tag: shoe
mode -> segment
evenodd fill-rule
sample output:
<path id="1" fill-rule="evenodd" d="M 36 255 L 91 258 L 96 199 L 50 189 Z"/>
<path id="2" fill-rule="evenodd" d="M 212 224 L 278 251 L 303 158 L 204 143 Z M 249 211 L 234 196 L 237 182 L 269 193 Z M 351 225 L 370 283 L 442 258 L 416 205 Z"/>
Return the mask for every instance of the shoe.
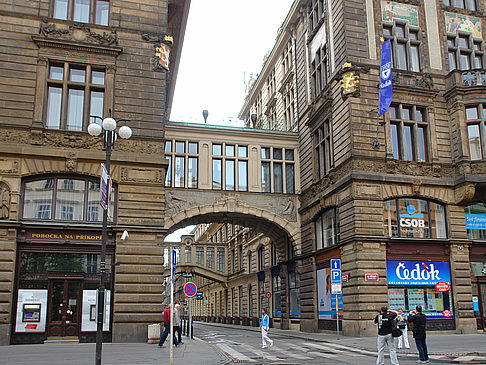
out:
<path id="1" fill-rule="evenodd" d="M 262 349 L 266 349 L 268 347 L 266 346 L 262 346 Z"/>
<path id="2" fill-rule="evenodd" d="M 164 347 L 162 343 L 162 345 L 160 344 L 157 346 L 160 348 Z"/>
<path id="3" fill-rule="evenodd" d="M 397 349 L 402 349 L 402 347 L 397 347 Z"/>
<path id="4" fill-rule="evenodd" d="M 429 363 L 431 362 L 427 359 L 426 361 L 425 359 L 425 363 Z"/>
<path id="5" fill-rule="evenodd" d="M 273 345 L 273 341 L 272 341 L 269 346 L 270 347 L 274 346 Z"/>
<path id="6" fill-rule="evenodd" d="M 178 343 L 180 344 L 185 344 L 182 342 L 182 341 Z"/>
<path id="7" fill-rule="evenodd" d="M 416 363 L 422 364 L 426 363 L 426 361 L 418 360 L 417 359 Z"/>
<path id="8" fill-rule="evenodd" d="M 406 347 L 406 349 L 410 349 L 410 347 Z"/>

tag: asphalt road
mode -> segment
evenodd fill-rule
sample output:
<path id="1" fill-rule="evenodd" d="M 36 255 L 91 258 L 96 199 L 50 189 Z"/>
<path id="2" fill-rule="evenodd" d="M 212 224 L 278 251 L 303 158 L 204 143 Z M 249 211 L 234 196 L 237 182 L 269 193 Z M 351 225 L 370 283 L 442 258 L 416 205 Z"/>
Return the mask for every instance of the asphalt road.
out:
<path id="1" fill-rule="evenodd" d="M 234 328 L 217 327 L 198 323 L 197 336 L 201 339 L 215 346 L 233 360 L 227 364 L 252 364 L 256 365 L 265 364 L 285 365 L 338 364 L 357 365 L 376 364 L 376 352 L 343 345 L 338 342 L 315 342 L 297 338 L 293 338 L 281 335 L 272 335 L 271 330 L 269 335 L 274 341 L 273 348 L 261 349 L 261 337 L 259 333 L 245 330 L 238 330 Z M 402 354 L 398 355 L 400 365 L 407 365 L 416 364 L 418 356 L 410 354 Z M 431 359 L 431 364 L 450 364 L 451 360 L 437 356 Z M 388 355 L 385 359 L 385 364 L 391 364 Z"/>

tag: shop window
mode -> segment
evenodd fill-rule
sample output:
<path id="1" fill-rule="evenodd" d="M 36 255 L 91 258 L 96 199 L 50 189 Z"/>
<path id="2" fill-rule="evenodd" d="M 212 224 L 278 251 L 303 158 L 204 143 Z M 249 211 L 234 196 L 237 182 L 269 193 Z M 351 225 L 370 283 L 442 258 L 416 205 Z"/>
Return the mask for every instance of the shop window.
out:
<path id="1" fill-rule="evenodd" d="M 50 63 L 49 68 L 47 87 L 47 107 L 45 113 L 45 127 L 52 129 L 63 129 L 73 131 L 80 131 L 87 130 L 88 123 L 100 123 L 99 119 L 89 117 L 94 116 L 103 117 L 105 88 L 105 71 L 101 69 L 96 69 L 89 65 L 80 65 L 65 63 Z"/>
<path id="2" fill-rule="evenodd" d="M 282 288 L 281 279 L 279 276 L 274 276 L 276 277 L 272 277 L 272 281 L 273 303 L 273 311 L 274 316 L 281 316 L 282 312 L 280 311 L 282 310 L 281 305 L 281 292 Z"/>
<path id="3" fill-rule="evenodd" d="M 465 215 L 467 234 L 468 239 L 473 240 L 486 240 L 486 203 L 475 203 L 465 206 Z"/>
<path id="4" fill-rule="evenodd" d="M 384 201 L 384 221 L 385 235 L 393 237 L 414 238 L 446 238 L 446 227 L 445 208 L 443 205 L 425 200 L 412 198 L 402 198 Z"/>
<path id="5" fill-rule="evenodd" d="M 328 210 L 319 216 L 315 222 L 316 248 L 318 250 L 337 244 L 338 240 L 337 227 L 337 212 L 335 208 Z"/>
<path id="6" fill-rule="evenodd" d="M 409 22 L 405 23 L 395 22 L 394 24 L 384 25 L 383 30 L 384 39 L 390 39 L 391 41 L 392 57 L 393 67 L 402 70 L 407 70 L 416 72 L 420 72 L 421 68 L 420 61 L 420 45 L 421 43 L 419 37 L 420 30 L 416 27 L 410 26 Z"/>
<path id="7" fill-rule="evenodd" d="M 388 299 L 389 308 L 393 310 L 401 309 L 406 312 L 416 309 L 417 304 L 421 306 L 425 315 L 430 318 L 453 318 L 452 294 L 449 262 L 427 261 L 400 261 L 388 260 L 387 265 Z"/>
<path id="8" fill-rule="evenodd" d="M 67 20 L 84 23 L 93 23 L 99 25 L 108 26 L 110 3 L 108 0 L 52 0 L 52 17 L 56 19 Z"/>
<path id="9" fill-rule="evenodd" d="M 449 34 L 447 38 L 448 54 L 449 71 L 458 69 L 464 71 L 475 69 L 483 69 L 483 58 L 484 52 L 482 48 L 482 40 L 475 39 L 471 34 L 456 33 L 458 34 Z"/>
<path id="10" fill-rule="evenodd" d="M 408 106 L 400 104 L 392 104 L 389 109 L 391 143 L 393 158 L 403 160 L 424 162 L 428 161 L 428 127 L 426 117 L 426 109 L 421 107 L 413 106 Z"/>
<path id="11" fill-rule="evenodd" d="M 37 180 L 28 180 L 23 183 L 22 212 L 23 219 L 47 220 L 98 222 L 102 221 L 102 210 L 100 206 L 100 187 L 99 182 L 81 178 L 58 178 L 54 177 L 50 178 Z M 110 207 L 108 211 L 108 220 L 113 222 L 115 202 L 115 193 L 113 190 L 110 195 Z"/>
<path id="12" fill-rule="evenodd" d="M 294 271 L 290 271 L 289 274 L 289 283 L 290 305 L 290 317 L 297 317 L 301 315 L 300 308 L 300 275 Z"/>

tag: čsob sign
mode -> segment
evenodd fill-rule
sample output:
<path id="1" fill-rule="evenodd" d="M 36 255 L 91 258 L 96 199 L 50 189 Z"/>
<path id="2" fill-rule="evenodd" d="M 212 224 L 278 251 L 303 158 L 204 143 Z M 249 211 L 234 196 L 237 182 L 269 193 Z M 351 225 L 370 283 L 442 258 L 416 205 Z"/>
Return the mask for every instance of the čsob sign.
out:
<path id="1" fill-rule="evenodd" d="M 400 214 L 400 226 L 402 227 L 425 228 L 425 224 L 424 215 L 423 213 L 416 213 L 416 209 L 412 204 L 408 205 L 406 209 L 408 214 Z"/>
<path id="2" fill-rule="evenodd" d="M 450 284 L 450 271 L 448 262 L 436 261 L 399 261 L 389 260 L 387 263 L 387 279 L 388 285 L 434 285 L 441 281 Z"/>

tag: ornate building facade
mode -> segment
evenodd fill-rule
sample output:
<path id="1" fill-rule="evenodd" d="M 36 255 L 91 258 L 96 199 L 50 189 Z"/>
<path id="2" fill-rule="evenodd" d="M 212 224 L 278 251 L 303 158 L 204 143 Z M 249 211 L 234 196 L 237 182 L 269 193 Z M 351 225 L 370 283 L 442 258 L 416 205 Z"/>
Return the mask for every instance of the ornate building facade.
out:
<path id="1" fill-rule="evenodd" d="M 168 162 L 164 159 L 164 126 L 170 109 L 190 1 L 185 0 L 141 1 L 132 6 L 124 2 L 101 0 L 77 1 L 32 0 L 28 1 L 2 1 L 0 15 L 1 48 L 0 115 L 0 190 L 1 194 L 0 239 L 0 343 L 39 343 L 50 338 L 75 338 L 81 341 L 93 341 L 96 329 L 96 291 L 98 287 L 101 242 L 100 165 L 105 159 L 102 138 L 88 135 L 86 126 L 110 115 L 117 119 L 127 119 L 134 133 L 130 140 L 116 140 L 112 157 L 111 176 L 113 184 L 108 222 L 107 260 L 108 280 L 105 310 L 105 341 L 143 341 L 147 335 L 147 323 L 161 321 L 163 250 L 158 244 L 163 238 L 164 180 Z M 123 230 L 130 230 L 129 239 L 120 240 Z"/>
<path id="2" fill-rule="evenodd" d="M 299 254 L 293 259 L 300 277 L 300 311 L 286 314 L 305 331 L 336 328 L 336 314 L 345 334 L 374 335 L 377 327 L 371 322 L 381 305 L 408 310 L 422 304 L 430 319 L 430 328 L 465 333 L 484 328 L 486 315 L 484 217 L 485 148 L 484 132 L 485 74 L 483 15 L 484 1 L 454 2 L 446 0 L 402 1 L 365 0 L 301 0 L 295 2 L 283 23 L 276 42 L 257 79 L 252 81 L 240 114 L 253 128 L 291 128 L 299 132 L 301 190 L 299 211 L 302 223 L 302 246 Z M 392 56 L 393 100 L 387 114 L 377 119 L 381 42 L 391 39 Z M 341 259 L 343 277 L 342 294 L 330 293 L 330 259 Z"/>

